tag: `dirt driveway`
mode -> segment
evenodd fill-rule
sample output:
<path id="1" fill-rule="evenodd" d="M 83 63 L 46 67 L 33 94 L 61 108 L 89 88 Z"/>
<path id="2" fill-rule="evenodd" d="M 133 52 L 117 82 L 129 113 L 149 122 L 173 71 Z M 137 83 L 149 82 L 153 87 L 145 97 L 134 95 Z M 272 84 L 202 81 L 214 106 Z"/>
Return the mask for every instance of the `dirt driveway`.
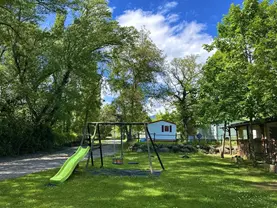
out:
<path id="1" fill-rule="evenodd" d="M 66 159 L 74 153 L 78 147 L 70 147 L 52 154 L 35 154 L 17 157 L 15 158 L 6 158 L 0 159 L 0 181 L 10 178 L 14 178 L 22 176 L 28 174 L 54 168 L 59 167 L 64 163 Z M 103 153 L 105 156 L 114 154 L 113 149 L 113 145 L 103 145 Z M 94 157 L 96 158 L 100 156 L 99 150 L 94 150 Z"/>

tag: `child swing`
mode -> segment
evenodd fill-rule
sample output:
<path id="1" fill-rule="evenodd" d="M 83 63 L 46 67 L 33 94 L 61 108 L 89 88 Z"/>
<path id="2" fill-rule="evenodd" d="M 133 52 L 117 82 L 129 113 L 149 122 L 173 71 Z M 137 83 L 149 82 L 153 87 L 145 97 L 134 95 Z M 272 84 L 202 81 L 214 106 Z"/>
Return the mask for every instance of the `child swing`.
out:
<path id="1" fill-rule="evenodd" d="M 121 148 L 120 157 L 116 157 L 116 153 L 115 140 L 115 126 L 114 124 L 113 135 L 114 151 L 114 156 L 112 160 L 112 164 L 120 165 L 123 164 L 123 135 L 122 126 L 120 126 L 120 138 L 121 144 L 120 142 Z"/>

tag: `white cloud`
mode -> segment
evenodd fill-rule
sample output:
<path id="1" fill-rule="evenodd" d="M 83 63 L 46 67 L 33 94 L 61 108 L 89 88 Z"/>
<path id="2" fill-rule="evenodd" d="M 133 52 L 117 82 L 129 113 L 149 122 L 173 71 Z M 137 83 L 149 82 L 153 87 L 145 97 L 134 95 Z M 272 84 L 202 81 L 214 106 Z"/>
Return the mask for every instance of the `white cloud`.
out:
<path id="1" fill-rule="evenodd" d="M 179 15 L 177 14 L 169 14 L 167 17 L 168 24 L 169 23 L 173 23 L 178 21 L 179 19 Z"/>
<path id="2" fill-rule="evenodd" d="M 155 13 L 148 11 L 144 11 L 140 9 L 135 10 L 127 10 L 121 15 L 116 18 L 122 26 L 133 26 L 139 30 L 144 26 L 144 27 L 151 32 L 150 36 L 153 41 L 160 49 L 164 51 L 168 58 L 170 60 L 176 57 L 183 57 L 190 54 L 198 54 L 200 57 L 200 62 L 204 62 L 209 55 L 202 47 L 203 44 L 207 44 L 212 42 L 212 37 L 208 34 L 204 32 L 206 28 L 206 24 L 197 23 L 196 21 L 188 22 L 182 21 L 178 21 L 181 17 L 177 14 L 170 14 L 166 15 L 160 12 Z"/>
<path id="3" fill-rule="evenodd" d="M 159 12 L 160 13 L 164 14 L 168 12 L 172 9 L 176 7 L 178 4 L 178 2 L 174 1 L 170 1 L 172 2 L 167 2 L 167 3 L 163 5 L 158 8 Z"/>

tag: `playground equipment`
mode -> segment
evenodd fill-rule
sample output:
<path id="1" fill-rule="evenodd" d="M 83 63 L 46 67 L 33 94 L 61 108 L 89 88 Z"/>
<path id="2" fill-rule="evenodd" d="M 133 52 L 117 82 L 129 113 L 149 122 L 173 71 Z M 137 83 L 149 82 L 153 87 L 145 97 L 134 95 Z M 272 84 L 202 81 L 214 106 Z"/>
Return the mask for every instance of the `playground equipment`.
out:
<path id="1" fill-rule="evenodd" d="M 71 175 L 75 168 L 78 164 L 85 156 L 89 151 L 90 147 L 84 148 L 80 146 L 74 154 L 69 158 L 66 161 L 61 168 L 57 174 L 50 179 L 50 182 L 55 183 L 61 183 L 68 179 L 70 175 Z"/>
<path id="2" fill-rule="evenodd" d="M 94 166 L 93 150 L 100 149 L 100 161 L 101 163 L 100 168 L 104 167 L 103 166 L 103 154 L 101 138 L 100 126 L 119 126 L 120 129 L 127 125 L 139 125 L 144 126 L 145 130 L 145 136 L 147 141 L 149 165 L 151 174 L 153 174 L 152 161 L 151 153 L 150 148 L 150 141 L 154 151 L 158 159 L 162 169 L 165 169 L 152 139 L 146 123 L 134 122 L 91 122 L 87 124 L 87 134 L 84 134 L 81 144 L 75 153 L 70 157 L 66 161 L 56 175 L 50 179 L 50 183 L 61 183 L 68 179 L 80 161 L 88 154 L 88 160 L 87 158 L 86 169 L 91 159 L 91 165 Z M 113 157 L 113 164 L 123 164 L 123 134 L 121 129 L 121 153 L 120 158 Z M 84 148 L 83 146 L 86 140 L 88 145 Z M 98 140 L 98 145 L 95 145 L 93 141 Z M 95 133 L 91 134 L 92 127 L 94 132 Z"/>
<path id="3" fill-rule="evenodd" d="M 76 152 L 70 157 L 66 160 L 66 161 L 62 166 L 56 175 L 51 178 L 50 179 L 50 183 L 61 183 L 68 179 L 75 169 L 79 162 L 83 160 L 83 158 L 87 155 L 90 150 L 90 146 L 84 147 L 82 147 L 84 140 L 84 136 L 81 142 L 81 143 Z M 93 139 L 96 135 L 96 128 L 92 137 Z"/>
<path id="4" fill-rule="evenodd" d="M 120 153 L 120 157 L 116 157 L 115 144 L 115 124 L 114 126 L 113 133 L 114 133 L 113 137 L 114 141 L 114 156 L 112 160 L 112 163 L 115 164 L 119 165 L 123 164 L 123 136 L 124 138 L 122 127 L 120 129 L 120 145 L 121 149 Z"/>

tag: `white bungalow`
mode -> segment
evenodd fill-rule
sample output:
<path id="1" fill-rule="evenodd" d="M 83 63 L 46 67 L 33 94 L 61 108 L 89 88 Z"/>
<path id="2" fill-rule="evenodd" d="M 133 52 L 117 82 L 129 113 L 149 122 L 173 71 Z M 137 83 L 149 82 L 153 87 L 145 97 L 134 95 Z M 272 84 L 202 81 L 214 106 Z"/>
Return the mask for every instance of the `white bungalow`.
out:
<path id="1" fill-rule="evenodd" d="M 164 141 L 171 141 L 176 140 L 176 124 L 168 121 L 162 120 L 158 120 L 160 121 L 155 121 L 148 124 L 148 128 L 152 138 L 155 142 L 155 140 Z"/>

